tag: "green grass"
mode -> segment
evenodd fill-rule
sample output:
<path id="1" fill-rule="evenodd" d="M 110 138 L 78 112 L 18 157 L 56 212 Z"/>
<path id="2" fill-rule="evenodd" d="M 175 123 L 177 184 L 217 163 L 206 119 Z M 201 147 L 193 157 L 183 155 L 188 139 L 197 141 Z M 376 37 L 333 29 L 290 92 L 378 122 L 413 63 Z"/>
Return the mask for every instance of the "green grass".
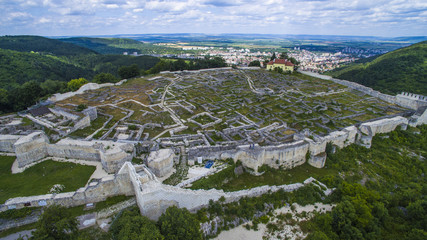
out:
<path id="1" fill-rule="evenodd" d="M 107 200 L 101 202 L 95 203 L 95 207 L 90 209 L 85 210 L 85 205 L 76 206 L 76 207 L 69 208 L 70 213 L 71 211 L 72 216 L 76 217 L 82 215 L 94 212 L 99 212 L 99 211 L 107 208 L 121 202 L 131 199 L 134 196 L 117 195 L 119 196 L 110 197 L 106 199 Z"/>
<path id="2" fill-rule="evenodd" d="M 14 233 L 15 233 L 27 230 L 35 229 L 37 226 L 37 222 L 35 223 L 30 224 L 15 228 L 8 229 L 0 232 L 0 238 L 2 238 Z"/>
<path id="3" fill-rule="evenodd" d="M 173 185 L 175 186 L 176 185 L 183 181 L 186 176 L 187 176 L 189 167 L 188 166 L 178 165 L 176 167 L 176 172 L 174 173 L 168 178 L 163 181 L 164 184 Z"/>
<path id="4" fill-rule="evenodd" d="M 102 115 L 98 115 L 97 119 L 91 122 L 91 125 L 85 128 L 77 130 L 74 132 L 70 134 L 70 136 L 82 138 L 84 138 L 88 136 L 94 132 L 98 129 L 102 127 L 102 126 L 109 118 L 108 116 Z"/>
<path id="5" fill-rule="evenodd" d="M 201 179 L 193 183 L 191 189 L 209 189 L 213 188 L 222 189 L 225 191 L 236 191 L 244 189 L 248 189 L 265 185 L 279 185 L 297 183 L 302 182 L 310 177 L 319 178 L 324 176 L 337 174 L 337 171 L 324 168 L 320 169 L 313 167 L 306 163 L 300 166 L 287 170 L 283 170 L 270 168 L 266 168 L 265 173 L 258 177 L 246 172 L 238 176 L 234 176 L 234 166 L 231 166 L 217 173 L 206 178 Z"/>
<path id="6" fill-rule="evenodd" d="M 0 156 L 0 202 L 4 203 L 7 199 L 17 197 L 37 195 L 48 194 L 52 186 L 56 184 L 61 184 L 65 186 L 63 191 L 66 192 L 74 191 L 81 187 L 85 186 L 89 178 L 95 170 L 95 166 L 87 166 L 71 163 L 64 163 L 48 160 L 26 169 L 24 172 L 16 174 L 11 174 L 11 167 L 16 157 L 4 156 Z"/>

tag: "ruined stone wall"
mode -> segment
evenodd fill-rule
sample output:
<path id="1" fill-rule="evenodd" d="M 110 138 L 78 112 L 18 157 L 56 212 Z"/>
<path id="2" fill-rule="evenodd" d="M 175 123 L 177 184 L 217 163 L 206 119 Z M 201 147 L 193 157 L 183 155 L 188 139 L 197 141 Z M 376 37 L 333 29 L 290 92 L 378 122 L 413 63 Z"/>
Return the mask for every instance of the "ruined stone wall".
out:
<path id="1" fill-rule="evenodd" d="M 95 107 L 90 107 L 82 111 L 82 113 L 90 117 L 90 121 L 92 121 L 96 119 L 97 117 L 97 108 Z"/>
<path id="2" fill-rule="evenodd" d="M 105 177 L 99 180 L 101 181 L 89 184 L 89 186 L 81 188 L 74 192 L 70 192 L 55 194 L 49 194 L 36 196 L 12 198 L 6 201 L 5 204 L 0 205 L 0 211 L 5 211 L 9 209 L 19 209 L 27 206 L 32 207 L 44 206 L 54 204 L 58 204 L 67 207 L 72 207 L 90 203 L 98 202 L 106 200 L 106 198 L 119 195 L 123 195 L 130 196 L 135 194 L 128 174 L 116 174 L 118 175 Z"/>
<path id="3" fill-rule="evenodd" d="M 305 74 L 315 77 L 327 80 L 330 80 L 334 82 L 348 87 L 362 92 L 369 95 L 380 99 L 389 103 L 399 105 L 399 106 L 415 110 L 422 106 L 427 106 L 427 97 L 419 95 L 408 93 L 402 93 L 395 96 L 387 95 L 373 89 L 354 82 L 338 79 L 333 78 L 329 76 L 319 74 L 311 72 L 303 71 L 299 71 Z"/>
<path id="4" fill-rule="evenodd" d="M 47 147 L 49 157 L 50 156 L 62 158 L 77 159 L 92 161 L 99 161 L 101 160 L 99 152 L 100 145 L 98 145 L 92 142 L 83 141 L 67 139 L 64 139 L 55 144 L 49 144 Z"/>
<path id="5" fill-rule="evenodd" d="M 132 159 L 135 154 L 135 149 L 133 144 L 125 143 L 102 141 L 84 141 L 80 140 L 64 139 L 55 144 L 49 144 L 49 141 L 43 132 L 36 132 L 29 135 L 22 137 L 14 143 L 14 150 L 16 154 L 19 168 L 27 165 L 49 156 L 54 157 L 70 159 L 78 159 L 92 161 L 100 161 L 102 164 L 104 169 L 109 173 L 114 173 L 120 169 L 124 162 L 133 160 Z"/>
<path id="6" fill-rule="evenodd" d="M 47 145 L 49 141 L 46 135 L 42 132 L 35 132 L 22 137 L 14 143 L 14 147 L 17 159 L 18 165 L 19 167 L 23 167 L 34 162 L 46 157 L 48 154 L 47 149 Z"/>
<path id="7" fill-rule="evenodd" d="M 0 135 L 0 151 L 3 152 L 14 152 L 14 145 L 17 140 L 23 136 L 17 135 Z"/>
<path id="8" fill-rule="evenodd" d="M 359 128 L 362 133 L 373 137 L 374 136 L 378 133 L 387 133 L 392 131 L 396 129 L 397 126 L 402 126 L 405 128 L 408 124 L 408 119 L 405 118 L 400 116 L 399 116 L 392 118 L 388 118 L 370 122 L 368 122 L 361 124 Z"/>
<path id="9" fill-rule="evenodd" d="M 73 130 L 73 131 L 87 127 L 91 125 L 91 120 L 90 116 L 84 116 L 84 117 L 80 119 L 77 123 L 75 123 Z"/>
<path id="10" fill-rule="evenodd" d="M 220 159 L 224 160 L 230 158 L 236 162 L 241 161 L 243 165 L 256 171 L 261 166 L 265 164 L 271 167 L 277 168 L 280 166 L 291 168 L 303 164 L 305 161 L 305 157 L 309 147 L 308 143 L 301 141 L 296 141 L 296 142 L 274 146 L 260 146 L 256 144 L 252 147 L 250 145 L 230 146 L 231 147 L 218 146 L 193 148 L 188 151 L 188 159 L 195 161 L 198 157 L 202 157 L 205 159 Z"/>

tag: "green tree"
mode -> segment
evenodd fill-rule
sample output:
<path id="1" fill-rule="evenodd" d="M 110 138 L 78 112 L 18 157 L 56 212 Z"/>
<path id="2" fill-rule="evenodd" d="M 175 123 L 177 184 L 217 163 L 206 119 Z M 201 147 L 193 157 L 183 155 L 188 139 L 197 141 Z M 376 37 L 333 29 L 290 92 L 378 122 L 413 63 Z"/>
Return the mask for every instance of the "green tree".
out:
<path id="1" fill-rule="evenodd" d="M 95 76 L 93 80 L 94 82 L 102 84 L 103 83 L 113 83 L 117 82 L 118 79 L 113 75 L 110 73 L 100 73 Z"/>
<path id="2" fill-rule="evenodd" d="M 110 231 L 115 239 L 120 240 L 163 240 L 164 238 L 161 234 L 155 223 L 146 217 L 141 215 L 138 208 L 134 206 L 134 208 L 126 210 L 117 218 L 111 226 Z"/>
<path id="3" fill-rule="evenodd" d="M 277 58 L 274 52 L 270 60 L 272 61 L 273 60 Z"/>
<path id="4" fill-rule="evenodd" d="M 25 83 L 21 86 L 17 88 L 13 89 L 9 95 L 9 102 L 14 104 L 14 109 L 15 111 L 19 111 L 25 109 L 25 108 L 35 104 L 42 95 L 43 90 L 42 89 L 39 84 L 35 81 L 30 81 Z"/>
<path id="5" fill-rule="evenodd" d="M 189 239 L 196 240 L 202 240 L 202 235 L 200 229 L 200 225 L 195 216 L 190 213 L 186 208 L 181 209 L 176 207 L 177 206 L 173 206 L 168 208 L 164 214 L 159 218 L 158 223 L 161 232 L 166 240 L 185 240 Z"/>
<path id="6" fill-rule="evenodd" d="M 76 239 L 78 234 L 77 221 L 66 208 L 58 205 L 53 205 L 47 208 L 41 216 L 37 224 L 36 231 L 33 232 L 33 237 L 30 239 L 37 240 L 41 239 L 52 240 L 63 240 Z"/>
<path id="7" fill-rule="evenodd" d="M 9 95 L 7 90 L 0 88 L 0 113 L 3 113 L 8 111 L 9 105 Z"/>
<path id="8" fill-rule="evenodd" d="M 138 76 L 140 75 L 140 71 L 138 66 L 135 64 L 133 64 L 129 66 L 123 66 L 119 68 L 118 72 L 119 76 L 123 79 L 126 79 Z"/>
<path id="9" fill-rule="evenodd" d="M 279 58 L 282 59 L 289 59 L 289 57 L 287 53 L 285 52 L 283 52 L 281 53 Z"/>
<path id="10" fill-rule="evenodd" d="M 63 81 L 52 80 L 48 79 L 40 84 L 40 86 L 43 90 L 44 94 L 51 94 L 61 92 L 67 89 L 67 83 Z"/>
<path id="11" fill-rule="evenodd" d="M 250 61 L 249 66 L 259 66 L 257 67 L 261 66 L 260 61 L 259 60 L 255 60 L 251 62 Z"/>
<path id="12" fill-rule="evenodd" d="M 84 78 L 77 78 L 79 79 L 74 79 L 70 80 L 67 84 L 67 89 L 70 91 L 77 91 L 79 88 L 89 82 Z"/>

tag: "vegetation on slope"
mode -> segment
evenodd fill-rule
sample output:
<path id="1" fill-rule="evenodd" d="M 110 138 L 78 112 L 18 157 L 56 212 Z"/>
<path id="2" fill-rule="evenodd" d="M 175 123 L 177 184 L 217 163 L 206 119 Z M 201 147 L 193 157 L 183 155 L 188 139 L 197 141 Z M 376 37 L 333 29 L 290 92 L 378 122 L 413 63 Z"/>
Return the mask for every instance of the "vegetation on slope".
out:
<path id="1" fill-rule="evenodd" d="M 338 170 L 341 175 L 325 177 L 321 180 L 331 186 L 338 187 L 332 196 L 337 205 L 331 213 L 319 215 L 311 221 L 303 224 L 306 231 L 311 232 L 308 239 L 319 239 L 314 237 L 321 235 L 326 239 L 426 239 L 427 233 L 427 217 L 426 180 L 425 176 L 427 152 L 427 126 L 423 125 L 418 130 L 412 128 L 407 131 L 398 130 L 387 134 L 383 134 L 374 138 L 371 149 L 366 149 L 360 146 L 353 145 L 340 150 L 328 157 L 326 167 Z"/>
<path id="2" fill-rule="evenodd" d="M 12 50 L 22 52 L 30 52 L 32 51 L 47 54 L 59 56 L 74 56 L 92 54 L 96 54 L 96 52 L 87 48 L 68 43 L 63 42 L 56 40 L 38 36 L 4 36 L 0 38 L 0 48 Z"/>
<path id="3" fill-rule="evenodd" d="M 331 197 L 324 200 L 338 205 L 330 213 L 320 214 L 310 221 L 299 223 L 303 231 L 309 234 L 308 239 L 425 239 L 427 235 L 426 163 L 425 160 L 427 158 L 427 125 L 416 128 L 409 128 L 407 131 L 397 130 L 387 134 L 382 134 L 374 137 L 370 150 L 354 144 L 342 149 L 339 149 L 334 153 L 331 152 L 332 146 L 329 144 L 327 149 L 329 156 L 323 169 L 318 169 L 318 172 L 312 175 L 317 175 L 316 178 L 330 187 L 336 188 Z M 310 175 L 310 169 L 306 169 L 309 172 L 301 171 L 297 168 L 289 170 L 280 170 L 265 169 L 264 175 L 270 176 L 262 179 L 256 176 L 248 176 L 241 175 L 239 177 L 233 177 L 234 173 L 232 170 L 225 176 L 219 173 L 194 183 L 193 187 L 215 186 L 223 189 L 233 187 L 240 190 L 245 185 L 253 187 L 252 183 L 269 179 L 268 182 L 264 182 L 269 185 L 283 184 L 283 180 L 287 174 L 298 178 L 306 174 Z M 247 216 L 243 213 L 259 207 L 259 211 L 265 211 L 266 206 L 265 203 L 274 203 L 275 208 L 276 204 L 283 205 L 283 201 L 300 203 L 300 200 L 292 200 L 289 196 L 281 196 L 280 192 L 265 197 L 247 199 L 254 203 L 253 206 L 246 206 L 240 200 L 239 203 L 222 204 L 222 203 L 212 203 L 207 210 L 202 210 L 198 214 L 200 221 L 207 221 L 206 216 L 210 218 L 220 215 L 230 223 L 233 223 L 236 216 Z M 225 224 L 226 229 L 234 226 Z M 312 199 L 306 195 L 303 199 Z M 244 181 L 240 181 L 241 176 L 243 176 Z M 303 191 L 304 194 L 309 192 L 306 190 Z M 249 219 L 252 214 L 247 215 Z"/>
<path id="4" fill-rule="evenodd" d="M 67 43 L 71 43 L 76 45 L 90 49 L 102 54 L 122 54 L 127 51 L 130 55 L 134 52 L 138 52 L 138 54 L 178 54 L 184 51 L 180 49 L 176 48 L 172 48 L 161 46 L 156 45 L 149 43 L 145 43 L 138 41 L 130 39 L 122 38 L 98 38 L 76 37 L 71 38 L 64 38 L 59 40 Z"/>
<path id="5" fill-rule="evenodd" d="M 399 93 L 403 91 L 420 94 L 427 95 L 427 40 L 413 45 L 390 52 L 376 58 L 369 62 L 352 64 L 332 71 L 327 74 L 340 79 L 344 79 L 362 84 L 363 85 L 371 87 L 376 90 L 386 93 L 395 94 Z"/>

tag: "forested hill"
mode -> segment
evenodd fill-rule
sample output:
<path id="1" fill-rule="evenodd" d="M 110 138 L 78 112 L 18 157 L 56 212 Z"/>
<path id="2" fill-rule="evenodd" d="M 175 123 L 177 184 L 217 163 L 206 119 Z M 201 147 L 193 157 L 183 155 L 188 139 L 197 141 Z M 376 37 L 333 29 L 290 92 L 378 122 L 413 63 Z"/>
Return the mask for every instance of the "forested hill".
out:
<path id="1" fill-rule="evenodd" d="M 136 76 L 156 65 L 161 60 L 157 57 L 143 56 L 105 55 L 100 54 L 90 49 L 53 39 L 35 36 L 5 36 L 0 38 L 0 114 L 12 111 L 20 111 L 35 103 L 40 99 L 54 93 L 75 90 L 68 87 L 67 82 L 74 79 L 85 78 L 84 81 L 109 82 L 114 82 L 121 79 Z M 130 77 L 129 71 L 133 74 Z M 28 96 L 25 99 L 21 96 Z M 120 74 L 120 69 L 122 69 L 122 74 Z"/>
<path id="2" fill-rule="evenodd" d="M 0 88 L 9 90 L 22 84 L 29 81 L 43 82 L 47 80 L 62 81 L 69 81 L 72 79 L 83 77 L 90 81 L 97 73 L 109 73 L 119 78 L 118 69 L 123 66 L 137 65 L 139 69 L 147 70 L 154 66 L 160 59 L 148 56 L 133 57 L 135 56 L 113 55 L 103 55 L 89 49 L 69 43 L 65 43 L 61 41 L 37 36 L 5 36 L 0 38 Z"/>
<path id="3" fill-rule="evenodd" d="M 83 47 L 87 48 L 102 54 L 123 54 L 123 52 L 127 52 L 131 53 L 140 51 L 141 47 L 142 47 L 143 43 L 130 39 L 106 38 L 99 38 L 77 37 L 69 38 L 57 39 L 66 43 L 71 43 Z"/>
<path id="4" fill-rule="evenodd" d="M 102 54 L 123 54 L 123 52 L 130 52 L 128 53 L 138 52 L 138 54 L 178 54 L 183 52 L 180 48 L 174 48 L 156 45 L 149 43 L 145 43 L 131 39 L 121 38 L 99 38 L 77 37 L 72 38 L 68 38 L 58 39 L 61 41 L 78 45 L 92 50 Z"/>
<path id="5" fill-rule="evenodd" d="M 86 48 L 76 45 L 56 40 L 38 36 L 5 36 L 0 38 L 0 48 L 5 49 L 13 50 L 21 52 L 36 52 L 53 55 L 60 56 L 74 56 L 92 54 L 97 54 L 96 52 L 90 49 Z"/>
<path id="6" fill-rule="evenodd" d="M 7 90 L 17 87 L 29 81 L 33 80 L 37 82 L 43 82 L 48 79 L 62 81 L 68 81 L 74 78 L 84 77 L 90 79 L 96 74 L 90 69 L 79 66 L 71 63 L 62 58 L 50 55 L 44 55 L 33 52 L 21 52 L 10 50 L 0 49 L 0 88 L 3 88 Z"/>
<path id="7" fill-rule="evenodd" d="M 376 58 L 369 62 L 352 64 L 327 73 L 327 74 L 339 79 L 343 79 L 359 83 L 385 93 L 392 94 L 396 94 L 403 91 L 425 95 L 427 95 L 427 40 L 413 45 L 390 52 Z"/>

